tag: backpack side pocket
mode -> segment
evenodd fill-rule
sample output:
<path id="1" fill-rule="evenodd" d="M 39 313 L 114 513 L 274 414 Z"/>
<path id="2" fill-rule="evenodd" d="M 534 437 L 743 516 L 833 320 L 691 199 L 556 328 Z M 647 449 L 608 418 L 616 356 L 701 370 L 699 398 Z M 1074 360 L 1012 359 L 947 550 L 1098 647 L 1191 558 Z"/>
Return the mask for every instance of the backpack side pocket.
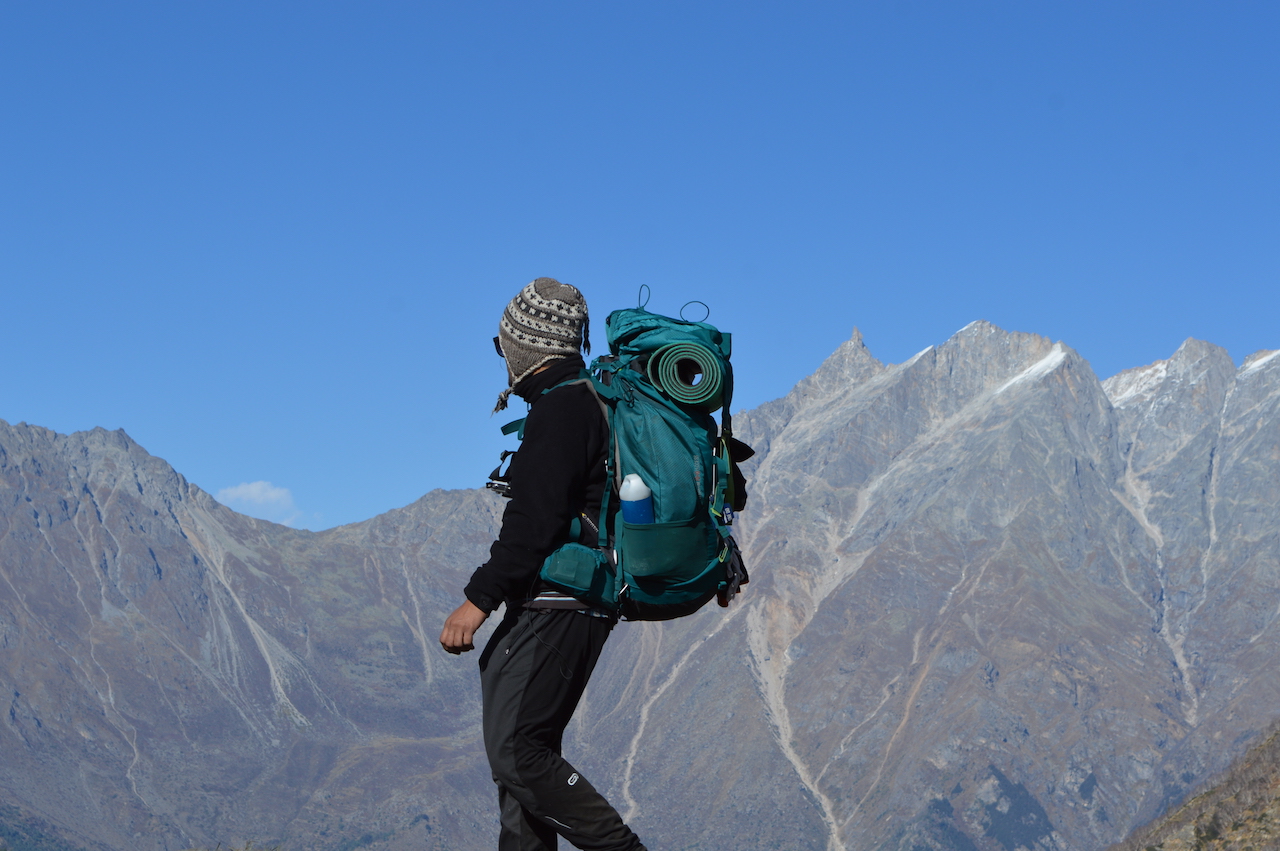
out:
<path id="1" fill-rule="evenodd" d="M 664 584 L 676 584 L 695 577 L 704 570 L 708 561 L 716 555 L 714 530 L 705 518 L 695 518 L 686 521 L 659 523 L 636 524 L 623 522 L 619 546 L 624 574 L 639 581 L 660 577 Z"/>

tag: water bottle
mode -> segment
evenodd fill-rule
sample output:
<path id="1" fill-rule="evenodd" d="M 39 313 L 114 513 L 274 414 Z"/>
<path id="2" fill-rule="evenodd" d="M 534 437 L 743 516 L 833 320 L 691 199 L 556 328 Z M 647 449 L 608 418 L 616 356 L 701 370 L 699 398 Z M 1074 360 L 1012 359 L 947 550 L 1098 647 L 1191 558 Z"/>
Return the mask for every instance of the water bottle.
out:
<path id="1" fill-rule="evenodd" d="M 625 523 L 640 524 L 654 523 L 653 499 L 651 491 L 638 474 L 631 473 L 625 476 L 619 491 L 623 519 Z"/>

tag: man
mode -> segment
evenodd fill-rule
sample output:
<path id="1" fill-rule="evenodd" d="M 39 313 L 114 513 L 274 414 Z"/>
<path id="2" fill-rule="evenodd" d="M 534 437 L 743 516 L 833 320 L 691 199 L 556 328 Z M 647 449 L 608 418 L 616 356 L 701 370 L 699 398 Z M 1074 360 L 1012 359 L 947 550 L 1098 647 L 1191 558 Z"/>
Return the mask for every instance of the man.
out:
<path id="1" fill-rule="evenodd" d="M 615 616 L 541 585 L 537 574 L 547 555 L 570 538 L 571 521 L 579 516 L 594 525 L 606 487 L 608 425 L 592 392 L 584 385 L 557 386 L 577 378 L 585 365 L 581 352 L 589 352 L 587 306 L 579 290 L 550 278 L 539 278 L 527 286 L 506 306 L 495 343 L 506 365 L 509 386 L 500 396 L 495 411 L 503 409 L 512 391 L 530 404 L 521 447 L 509 466 L 510 499 L 488 561 L 476 570 L 464 591 L 466 601 L 447 618 L 439 641 L 446 651 L 456 654 L 473 649 L 473 636 L 490 613 L 505 602 L 505 616 L 480 657 L 485 746 L 499 794 L 500 822 L 499 851 L 553 851 L 561 835 L 578 848 L 596 851 L 645 851 L 615 809 L 561 756 L 561 739 L 615 622 Z"/>

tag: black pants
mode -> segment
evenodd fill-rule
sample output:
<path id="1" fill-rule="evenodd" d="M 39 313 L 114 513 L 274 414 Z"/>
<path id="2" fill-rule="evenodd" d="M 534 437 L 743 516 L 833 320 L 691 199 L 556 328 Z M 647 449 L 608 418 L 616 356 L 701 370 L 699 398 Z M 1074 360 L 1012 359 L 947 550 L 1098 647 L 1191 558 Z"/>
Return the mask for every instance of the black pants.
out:
<path id="1" fill-rule="evenodd" d="M 558 833 L 578 848 L 593 851 L 644 851 L 644 847 L 611 805 L 561 755 L 562 737 L 613 626 L 612 621 L 570 610 L 516 611 L 504 619 L 484 650 L 480 660 L 483 701 L 483 736 L 494 780 L 498 787 L 501 821 L 498 851 L 555 851 Z"/>

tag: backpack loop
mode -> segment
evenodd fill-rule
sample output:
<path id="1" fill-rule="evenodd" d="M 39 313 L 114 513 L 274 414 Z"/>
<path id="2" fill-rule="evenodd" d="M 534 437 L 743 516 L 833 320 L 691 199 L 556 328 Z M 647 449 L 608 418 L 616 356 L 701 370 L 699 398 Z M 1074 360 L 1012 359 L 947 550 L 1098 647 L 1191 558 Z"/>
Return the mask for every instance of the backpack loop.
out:
<path id="1" fill-rule="evenodd" d="M 706 303 L 699 300 L 693 300 L 684 304 L 681 308 L 679 313 L 680 319 L 687 322 L 700 323 L 705 323 L 709 317 L 711 312 L 710 308 Z M 705 312 L 703 317 L 698 320 L 693 320 L 685 316 L 685 310 L 694 305 L 698 305 L 702 306 Z"/>

